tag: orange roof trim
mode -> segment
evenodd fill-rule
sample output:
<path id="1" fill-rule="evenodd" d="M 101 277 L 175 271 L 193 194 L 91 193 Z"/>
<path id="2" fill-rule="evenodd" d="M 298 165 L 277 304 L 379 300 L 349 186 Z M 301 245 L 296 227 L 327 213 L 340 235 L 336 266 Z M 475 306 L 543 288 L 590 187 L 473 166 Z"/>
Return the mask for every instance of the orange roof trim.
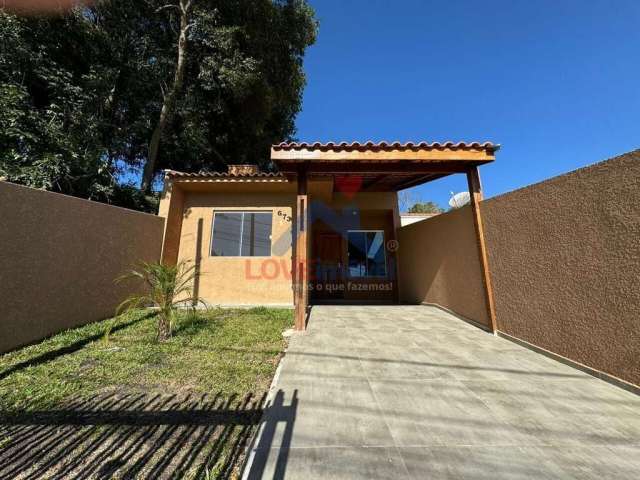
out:
<path id="1" fill-rule="evenodd" d="M 500 145 L 489 142 L 455 142 L 451 141 L 439 142 L 392 142 L 381 141 L 377 143 L 369 141 L 364 143 L 356 142 L 329 142 L 325 143 L 317 142 L 310 143 L 304 142 L 284 142 L 272 146 L 273 150 L 278 151 L 291 151 L 307 149 L 325 151 L 369 151 L 402 150 L 445 149 L 458 150 L 481 149 L 494 152 L 500 149 Z"/>

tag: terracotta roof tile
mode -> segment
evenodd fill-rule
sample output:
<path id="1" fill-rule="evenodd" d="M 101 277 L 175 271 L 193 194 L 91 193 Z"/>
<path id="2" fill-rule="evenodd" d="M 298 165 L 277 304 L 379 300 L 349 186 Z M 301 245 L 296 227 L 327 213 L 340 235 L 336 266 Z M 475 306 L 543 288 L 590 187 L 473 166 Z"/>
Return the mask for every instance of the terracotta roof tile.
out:
<path id="1" fill-rule="evenodd" d="M 285 178 L 281 173 L 267 172 L 261 172 L 249 174 L 237 174 L 225 172 L 210 172 L 206 171 L 198 172 L 182 172 L 171 170 L 165 170 L 165 176 L 173 178 L 210 178 L 214 179 L 217 178 L 221 179 L 230 178 L 244 178 L 248 179 L 255 178 L 272 178 L 276 179 Z"/>
<path id="2" fill-rule="evenodd" d="M 491 142 L 455 142 L 451 141 L 439 142 L 407 142 L 403 143 L 399 142 L 390 142 L 382 141 L 377 143 L 369 141 L 363 143 L 357 142 L 346 142 L 330 142 L 326 143 L 316 142 L 311 143 L 303 142 L 284 142 L 272 146 L 273 149 L 277 151 L 283 150 L 287 151 L 294 150 L 311 149 L 325 151 L 330 150 L 335 151 L 372 150 L 376 151 L 385 150 L 409 150 L 432 149 L 484 149 L 492 151 L 496 151 L 500 148 L 500 144 L 495 144 Z"/>

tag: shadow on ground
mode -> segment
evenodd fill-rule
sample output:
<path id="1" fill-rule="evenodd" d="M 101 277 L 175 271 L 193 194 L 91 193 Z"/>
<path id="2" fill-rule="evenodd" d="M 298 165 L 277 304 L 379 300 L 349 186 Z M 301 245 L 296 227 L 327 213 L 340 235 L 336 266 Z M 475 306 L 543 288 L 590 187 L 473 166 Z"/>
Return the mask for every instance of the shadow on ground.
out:
<path id="1" fill-rule="evenodd" d="M 38 356 L 12 366 L 3 371 L 0 371 L 0 380 L 1 380 L 15 373 L 30 367 L 50 362 L 57 359 L 62 356 L 76 352 L 80 350 L 90 343 L 97 341 L 104 337 L 104 332 L 102 332 L 93 335 L 87 336 L 77 341 L 65 346 L 44 353 Z M 134 325 L 154 315 L 152 311 L 136 318 L 119 324 L 110 329 L 110 334 L 114 334 L 119 331 Z"/>
<path id="2" fill-rule="evenodd" d="M 294 389 L 289 405 L 285 405 L 284 394 L 283 390 L 278 390 L 273 399 L 266 406 L 266 414 L 263 419 L 263 423 L 255 444 L 253 457 L 247 466 L 248 470 L 245 475 L 246 480 L 257 480 L 267 476 L 269 453 L 273 450 L 275 454 L 272 479 L 277 480 L 284 479 L 291 446 L 293 431 L 298 405 L 298 392 Z M 282 429 L 280 442 L 277 439 L 276 434 L 279 424 Z"/>
<path id="3" fill-rule="evenodd" d="M 110 393 L 86 399 L 79 399 L 60 408 L 46 411 L 0 412 L 0 478 L 66 478 L 83 479 L 106 478 L 226 478 L 236 475 L 248 441 L 261 419 L 264 398 L 249 396 L 242 398 L 209 395 L 178 397 L 171 395 L 156 395 L 129 393 Z"/>

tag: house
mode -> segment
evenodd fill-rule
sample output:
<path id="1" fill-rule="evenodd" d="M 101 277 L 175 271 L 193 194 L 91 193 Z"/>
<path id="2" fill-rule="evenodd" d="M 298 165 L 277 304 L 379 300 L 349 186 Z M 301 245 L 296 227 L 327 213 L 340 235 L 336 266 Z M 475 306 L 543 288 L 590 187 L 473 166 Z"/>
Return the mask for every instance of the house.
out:
<path id="1" fill-rule="evenodd" d="M 477 204 L 482 199 L 477 166 L 494 161 L 499 145 L 488 143 L 375 143 L 284 143 L 272 146 L 271 159 L 278 169 L 278 173 L 265 173 L 250 165 L 231 165 L 226 173 L 187 173 L 166 171 L 164 189 L 160 205 L 160 215 L 166 218 L 162 257 L 164 262 L 193 261 L 199 273 L 194 288 L 197 297 L 211 304 L 296 305 L 296 328 L 304 330 L 307 305 L 326 302 L 399 303 L 402 286 L 398 281 L 398 255 L 412 255 L 397 244 L 397 232 L 401 225 L 397 199 L 397 191 L 457 173 L 466 174 L 469 182 L 479 247 L 483 248 L 481 219 Z"/>
<path id="2" fill-rule="evenodd" d="M 401 212 L 400 215 L 400 222 L 401 226 L 405 226 L 424 220 L 431 218 L 439 214 L 436 213 L 419 213 Z"/>

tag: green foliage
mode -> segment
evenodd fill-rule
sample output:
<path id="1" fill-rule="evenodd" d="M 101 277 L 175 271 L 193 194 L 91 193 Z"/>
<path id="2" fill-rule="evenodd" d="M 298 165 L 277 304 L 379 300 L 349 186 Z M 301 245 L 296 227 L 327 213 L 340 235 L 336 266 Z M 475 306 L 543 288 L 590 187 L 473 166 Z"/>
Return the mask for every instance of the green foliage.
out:
<path id="1" fill-rule="evenodd" d="M 141 280 L 145 290 L 144 293 L 134 294 L 121 303 L 117 309 L 117 313 L 151 306 L 157 309 L 157 340 L 164 341 L 172 336 L 175 313 L 178 306 L 189 306 L 198 301 L 192 295 L 194 281 L 196 274 L 195 266 L 188 266 L 188 262 L 182 261 L 175 265 L 169 265 L 161 263 L 151 263 L 143 262 L 139 269 L 134 269 L 115 280 L 119 282 L 131 279 Z M 110 333 L 108 329 L 104 336 L 108 340 Z"/>
<path id="2" fill-rule="evenodd" d="M 135 180 L 148 155 L 148 145 L 159 116 L 165 90 L 175 73 L 179 15 L 175 8 L 159 9 L 178 2 L 153 0 L 134 2 L 126 0 L 103 0 L 56 17 L 18 17 L 0 10 L 0 174 L 10 181 L 105 202 L 151 211 L 155 202 L 139 195 L 122 178 Z M 306 48 L 315 41 L 317 27 L 312 8 L 303 0 L 193 0 L 185 81 L 161 143 L 156 171 L 166 168 L 191 171 L 222 168 L 228 163 L 249 162 L 268 167 L 269 145 L 290 138 L 295 133 L 294 120 L 301 107 L 301 98 L 305 80 L 301 62 Z"/>
<path id="3" fill-rule="evenodd" d="M 97 22 L 97 16 L 87 9 L 76 9 L 61 17 L 36 17 L 22 18 L 0 11 L 0 142 L 0 174 L 9 180 L 37 188 L 42 188 L 109 203 L 137 205 L 142 209 L 149 209 L 148 204 L 128 195 L 130 191 L 118 182 L 117 157 L 133 163 L 137 158 L 129 152 L 118 151 L 119 143 L 134 144 L 113 126 L 120 122 L 119 111 L 126 111 L 138 118 L 142 112 L 126 104 L 116 106 L 113 76 L 123 67 L 113 53 L 117 36 L 111 37 L 111 32 Z M 135 92 L 135 83 L 126 87 Z"/>
<path id="4" fill-rule="evenodd" d="M 201 0 L 194 3 L 186 77 L 182 99 L 178 103 L 173 120 L 165 136 L 158 167 L 190 170 L 223 168 L 227 163 L 256 163 L 268 168 L 269 145 L 291 137 L 295 131 L 294 120 L 301 107 L 302 93 L 306 81 L 302 67 L 302 58 L 307 47 L 315 42 L 316 26 L 313 10 L 305 1 L 242 0 L 210 1 Z"/>
<path id="5" fill-rule="evenodd" d="M 436 203 L 431 201 L 416 203 L 407 211 L 410 213 L 430 213 L 437 214 L 442 213 L 445 211 L 436 204 Z"/>

